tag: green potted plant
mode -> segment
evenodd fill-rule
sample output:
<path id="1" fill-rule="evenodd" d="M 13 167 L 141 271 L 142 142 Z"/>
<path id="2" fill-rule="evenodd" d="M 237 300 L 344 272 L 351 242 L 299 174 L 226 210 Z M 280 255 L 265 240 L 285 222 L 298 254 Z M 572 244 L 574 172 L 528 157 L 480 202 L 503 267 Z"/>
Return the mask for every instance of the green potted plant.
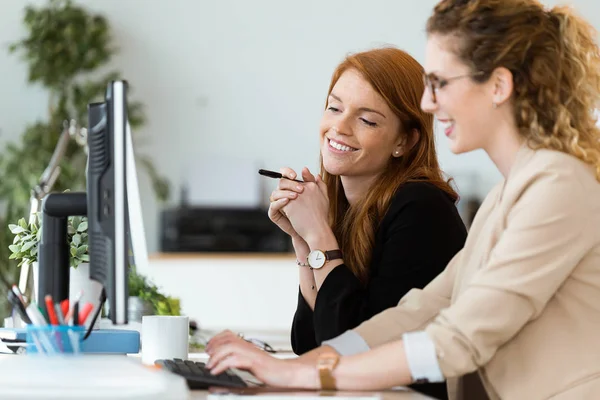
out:
<path id="1" fill-rule="evenodd" d="M 0 152 L 0 275 L 0 291 L 4 292 L 18 280 L 19 270 L 17 266 L 28 251 L 36 251 L 33 246 L 23 252 L 23 256 L 8 257 L 15 253 L 9 248 L 15 237 L 6 226 L 29 214 L 29 200 L 33 187 L 46 167 L 63 129 L 65 121 L 75 121 L 79 129 L 85 128 L 87 121 L 87 103 L 102 100 L 108 81 L 121 78 L 119 71 L 109 70 L 112 56 L 117 52 L 111 33 L 109 22 L 105 17 L 69 0 L 49 0 L 43 4 L 25 6 L 23 15 L 24 37 L 10 44 L 9 51 L 20 55 L 28 71 L 28 83 L 42 86 L 48 95 L 47 117 L 28 124 L 18 141 L 8 142 Z M 85 190 L 85 167 L 87 159 L 84 143 L 75 140 L 70 142 L 60 167 L 61 172 L 54 186 L 54 191 L 73 190 Z M 128 115 L 134 138 L 136 159 L 150 178 L 155 194 L 160 201 L 167 200 L 169 192 L 169 183 L 156 171 L 150 158 L 140 153 L 135 136 L 145 119 L 142 103 L 131 101 L 128 105 Z M 8 314 L 7 296 L 0 296 L 0 319 Z"/>
<path id="2" fill-rule="evenodd" d="M 129 273 L 129 320 L 141 322 L 143 315 L 180 315 L 180 304 L 179 299 L 168 296 L 162 293 L 157 286 L 146 277 L 138 272 L 135 266 L 130 266 Z"/>
<path id="3" fill-rule="evenodd" d="M 95 303 L 100 296 L 101 287 L 98 283 L 89 279 L 88 225 L 86 217 L 75 216 L 67 218 L 67 241 L 69 245 L 70 257 L 70 298 L 74 298 L 79 292 L 84 291 L 80 301 Z M 9 229 L 14 236 L 13 243 L 9 246 L 10 254 L 9 259 L 17 261 L 20 268 L 25 262 L 33 267 L 34 287 L 37 287 L 38 263 L 38 250 L 41 237 L 41 223 L 40 214 L 36 213 L 29 223 L 23 218 L 19 219 L 16 224 L 10 224 Z"/>
<path id="4" fill-rule="evenodd" d="M 100 296 L 101 284 L 89 279 L 88 225 L 86 217 L 68 217 L 68 226 L 67 238 L 70 249 L 70 298 L 77 296 L 80 290 L 84 290 L 80 301 L 95 303 Z M 180 306 L 179 299 L 173 298 L 162 293 L 157 286 L 145 276 L 137 272 L 135 266 L 130 266 L 128 283 L 129 289 L 129 320 L 141 322 L 142 315 L 180 315 Z M 9 229 L 14 236 L 13 242 L 9 247 L 11 254 L 9 258 L 18 262 L 18 267 L 27 262 L 33 267 L 34 287 L 37 287 L 38 253 L 42 225 L 39 212 L 29 223 L 23 218 L 19 219 L 16 224 L 10 224 Z"/>

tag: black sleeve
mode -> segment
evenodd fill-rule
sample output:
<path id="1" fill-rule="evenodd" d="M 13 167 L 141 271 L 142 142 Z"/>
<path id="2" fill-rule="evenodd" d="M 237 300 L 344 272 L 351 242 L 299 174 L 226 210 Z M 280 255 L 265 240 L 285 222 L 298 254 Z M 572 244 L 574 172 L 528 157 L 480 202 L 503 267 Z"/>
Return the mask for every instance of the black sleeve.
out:
<path id="1" fill-rule="evenodd" d="M 299 288 L 298 295 L 298 302 L 292 325 L 291 334 L 291 343 L 294 353 L 298 355 L 305 353 L 317 347 L 315 331 L 313 318 L 314 314 L 313 312 L 302 295 Z"/>
<path id="2" fill-rule="evenodd" d="M 296 353 L 301 354 L 319 345 L 322 341 L 333 338 L 356 326 L 387 308 L 395 306 L 411 288 L 423 288 L 442 271 L 453 256 L 463 247 L 467 232 L 454 204 L 444 192 L 428 183 L 405 184 L 397 193 L 376 235 L 370 270 L 371 278 L 364 287 L 345 265 L 341 265 L 332 270 L 325 280 L 318 293 L 313 313 L 300 294 L 292 331 L 292 344 Z"/>

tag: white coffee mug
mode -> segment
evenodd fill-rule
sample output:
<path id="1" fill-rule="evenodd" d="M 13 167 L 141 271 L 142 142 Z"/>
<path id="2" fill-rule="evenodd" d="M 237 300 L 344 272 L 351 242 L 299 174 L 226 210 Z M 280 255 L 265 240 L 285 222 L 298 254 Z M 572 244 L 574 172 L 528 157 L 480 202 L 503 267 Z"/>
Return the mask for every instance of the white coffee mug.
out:
<path id="1" fill-rule="evenodd" d="M 189 318 L 186 316 L 152 316 L 142 316 L 141 351 L 142 349 L 142 363 L 152 365 L 157 359 L 172 359 L 174 358 L 187 359 L 188 355 L 189 329 Z"/>

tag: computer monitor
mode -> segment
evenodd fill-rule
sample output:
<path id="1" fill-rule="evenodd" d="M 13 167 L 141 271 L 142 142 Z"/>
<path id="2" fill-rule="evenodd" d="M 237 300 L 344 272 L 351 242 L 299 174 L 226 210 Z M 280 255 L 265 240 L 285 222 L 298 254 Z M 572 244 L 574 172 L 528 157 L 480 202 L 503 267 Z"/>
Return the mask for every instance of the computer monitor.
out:
<path id="1" fill-rule="evenodd" d="M 114 81 L 109 83 L 104 102 L 90 104 L 88 111 L 89 123 L 88 142 L 89 156 L 88 160 L 87 185 L 88 224 L 90 263 L 90 278 L 99 281 L 105 288 L 110 318 L 114 324 L 126 324 L 128 320 L 128 268 L 131 259 L 143 270 L 147 262 L 147 254 L 134 156 L 131 133 L 127 115 L 127 83 L 123 81 Z"/>
<path id="2" fill-rule="evenodd" d="M 134 261 L 139 270 L 145 270 L 147 266 L 147 253 L 131 133 L 127 116 L 127 83 L 123 81 L 113 81 L 108 84 L 104 102 L 90 104 L 88 108 L 88 144 L 87 193 L 52 193 L 45 197 L 42 209 L 42 239 L 40 245 L 40 267 L 38 295 L 38 303 L 43 305 L 43 296 L 50 293 L 57 302 L 69 297 L 69 247 L 66 241 L 67 219 L 69 215 L 87 215 L 88 219 L 90 278 L 102 283 L 108 302 L 109 318 L 115 324 L 128 324 L 128 274 L 130 259 Z"/>
<path id="3" fill-rule="evenodd" d="M 127 213 L 126 166 L 126 137 L 127 109 L 125 100 L 127 88 L 125 82 L 111 82 L 106 91 L 105 102 L 90 104 L 88 110 L 88 148 L 89 154 L 87 170 L 87 191 L 89 248 L 90 260 L 90 277 L 103 285 L 110 308 L 109 316 L 114 324 L 127 324 L 128 290 L 128 239 L 126 228 L 128 217 Z"/>

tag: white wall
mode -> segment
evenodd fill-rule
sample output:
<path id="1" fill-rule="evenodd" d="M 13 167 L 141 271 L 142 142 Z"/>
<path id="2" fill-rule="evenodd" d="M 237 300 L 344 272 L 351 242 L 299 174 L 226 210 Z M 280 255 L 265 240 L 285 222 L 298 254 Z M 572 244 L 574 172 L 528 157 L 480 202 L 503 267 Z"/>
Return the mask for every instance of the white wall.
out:
<path id="1" fill-rule="evenodd" d="M 185 169 L 193 160 L 212 154 L 239 160 L 257 160 L 273 170 L 286 164 L 299 169 L 305 165 L 316 169 L 318 157 L 317 127 L 331 73 L 346 53 L 389 43 L 402 47 L 422 62 L 425 42 L 424 23 L 436 1 L 372 0 L 368 4 L 361 0 L 308 0 L 300 2 L 273 0 L 177 0 L 173 1 L 159 0 L 80 0 L 76 2 L 106 15 L 112 25 L 115 41 L 121 51 L 111 65 L 121 70 L 134 89 L 133 96 L 145 103 L 149 121 L 139 136 L 148 139 L 143 151 L 152 155 L 158 167 L 173 183 L 175 203 Z M 45 117 L 46 95 L 40 88 L 27 85 L 24 64 L 16 57 L 0 51 L 0 79 L 3 94 L 0 98 L 0 143 L 19 137 L 26 123 Z M 500 177 L 483 153 L 475 153 L 458 157 L 450 154 L 441 136 L 438 147 L 443 168 L 456 176 L 464 191 L 471 191 L 466 176 L 473 173 L 479 175 L 478 191 L 483 195 Z M 21 22 L 24 1 L 3 1 L 0 16 L 0 44 L 4 46 L 25 34 Z M 145 217 L 150 251 L 158 248 L 158 214 L 160 207 L 154 199 L 147 181 L 142 178 Z M 592 0 L 578 0 L 572 2 L 600 27 L 600 4 Z M 223 181 L 223 185 L 236 185 L 235 176 Z M 42 0 L 29 0 L 28 4 L 44 4 Z"/>
<path id="2" fill-rule="evenodd" d="M 293 256 L 247 257 L 229 257 L 204 255 L 196 258 L 183 257 L 151 258 L 148 274 L 154 281 L 159 282 L 162 289 L 167 293 L 175 294 L 180 300 L 183 313 L 196 321 L 204 329 L 215 330 L 230 329 L 243 332 L 256 331 L 287 332 L 290 328 L 296 307 L 298 290 L 298 273 Z"/>

